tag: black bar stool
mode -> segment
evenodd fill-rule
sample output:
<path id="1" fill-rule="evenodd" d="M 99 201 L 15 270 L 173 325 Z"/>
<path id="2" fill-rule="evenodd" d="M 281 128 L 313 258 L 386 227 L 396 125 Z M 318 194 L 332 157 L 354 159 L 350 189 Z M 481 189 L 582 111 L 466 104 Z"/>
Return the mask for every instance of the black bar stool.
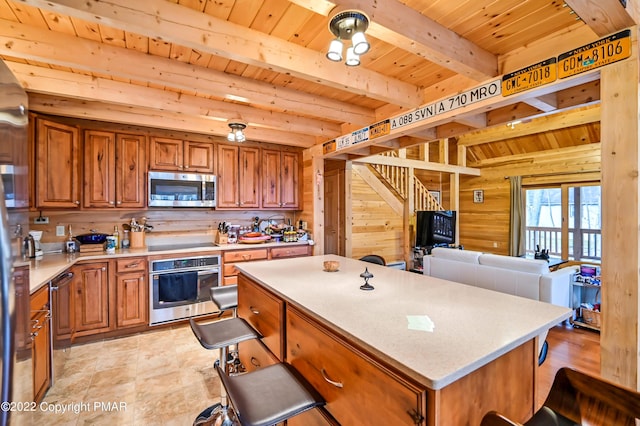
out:
<path id="1" fill-rule="evenodd" d="M 211 298 L 213 302 L 217 307 L 221 314 L 227 310 L 233 310 L 233 317 L 237 317 L 237 308 L 238 300 L 237 289 L 237 285 L 227 285 L 225 286 L 211 287 Z"/>
<path id="2" fill-rule="evenodd" d="M 228 359 L 229 346 L 236 345 L 240 342 L 261 337 L 262 336 L 244 320 L 238 317 L 202 324 L 197 323 L 192 317 L 189 321 L 192 331 L 202 346 L 209 350 L 219 349 L 219 358 L 215 361 L 214 366 L 220 374 L 227 376 L 231 375 L 231 370 L 235 364 Z M 221 401 L 205 409 L 198 415 L 193 424 L 194 426 L 215 425 L 232 426 L 234 422 L 235 415 L 229 408 L 224 386 L 221 386 Z"/>
<path id="3" fill-rule="evenodd" d="M 277 424 L 313 408 L 325 405 L 325 401 L 313 387 L 289 364 L 279 363 L 262 368 L 245 374 L 229 376 L 221 368 L 217 367 L 218 374 L 230 400 L 240 425 L 245 426 L 265 426 Z"/>

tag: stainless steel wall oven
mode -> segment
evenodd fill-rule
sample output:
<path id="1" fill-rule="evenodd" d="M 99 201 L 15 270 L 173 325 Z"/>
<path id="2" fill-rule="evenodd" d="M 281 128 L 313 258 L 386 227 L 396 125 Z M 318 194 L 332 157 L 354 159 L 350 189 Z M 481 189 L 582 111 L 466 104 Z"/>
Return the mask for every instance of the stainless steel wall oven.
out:
<path id="1" fill-rule="evenodd" d="M 221 282 L 220 255 L 209 255 L 180 258 L 153 260 L 149 261 L 150 281 L 150 325 L 154 325 L 215 312 L 218 311 L 211 300 L 210 288 L 219 286 Z"/>

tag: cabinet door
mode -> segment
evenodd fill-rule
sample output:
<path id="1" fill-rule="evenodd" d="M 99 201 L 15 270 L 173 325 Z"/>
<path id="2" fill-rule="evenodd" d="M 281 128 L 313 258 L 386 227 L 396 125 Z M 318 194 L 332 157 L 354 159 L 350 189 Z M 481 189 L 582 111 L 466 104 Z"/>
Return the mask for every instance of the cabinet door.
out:
<path id="1" fill-rule="evenodd" d="M 80 265 L 73 268 L 74 275 L 73 284 L 74 292 L 75 320 L 74 335 L 77 336 L 92 334 L 108 330 L 110 325 L 109 316 L 109 296 L 108 273 L 108 262 L 97 262 L 89 264 Z"/>
<path id="2" fill-rule="evenodd" d="M 270 150 L 262 149 L 262 168 L 263 172 L 262 177 L 262 207 L 267 208 L 281 208 L 281 152 L 276 150 Z"/>
<path id="3" fill-rule="evenodd" d="M 146 182 L 145 178 L 146 168 L 146 138 L 142 135 L 132 135 L 118 134 L 116 137 L 116 177 L 115 183 L 116 197 L 116 207 L 127 208 L 144 208 L 146 196 Z"/>
<path id="4" fill-rule="evenodd" d="M 185 141 L 184 144 L 184 171 L 189 172 L 197 172 L 214 173 L 214 147 L 213 143 Z"/>
<path id="5" fill-rule="evenodd" d="M 32 340 L 33 378 L 33 397 L 35 402 L 40 402 L 49 388 L 51 383 L 51 375 L 52 371 L 51 366 L 50 347 L 51 343 L 50 338 L 50 327 L 49 316 L 44 313 L 40 313 L 32 318 Z"/>
<path id="6" fill-rule="evenodd" d="M 36 208 L 76 208 L 80 207 L 79 141 L 77 128 L 38 118 L 36 134 Z"/>
<path id="7" fill-rule="evenodd" d="M 262 163 L 263 172 L 262 175 L 262 207 L 276 209 L 293 209 L 299 207 L 299 154 L 294 152 L 283 152 L 276 150 L 263 150 Z"/>
<path id="8" fill-rule="evenodd" d="M 239 149 L 237 146 L 225 145 L 218 145 L 218 164 L 217 197 L 216 208 L 234 208 L 239 207 L 238 190 L 238 182 L 239 176 L 238 167 Z"/>
<path id="9" fill-rule="evenodd" d="M 116 278 L 116 299 L 117 309 L 116 320 L 118 328 L 148 324 L 148 292 L 144 273 L 131 273 L 129 274 L 118 274 Z"/>
<path id="10" fill-rule="evenodd" d="M 31 336 L 32 342 L 33 378 L 33 400 L 37 402 L 41 401 L 44 395 L 51 385 L 51 378 L 52 374 L 51 361 L 50 315 L 49 286 L 43 286 L 32 294 L 30 300 Z"/>
<path id="11" fill-rule="evenodd" d="M 73 282 L 71 281 L 52 290 L 52 307 L 53 315 L 52 320 L 54 343 L 55 348 L 63 347 L 62 342 L 67 342 L 72 338 L 74 324 L 75 312 L 72 294 Z"/>
<path id="12" fill-rule="evenodd" d="M 165 138 L 153 137 L 150 143 L 150 169 L 159 170 L 165 170 L 178 171 L 182 170 L 183 162 L 183 141 L 181 140 Z"/>
<path id="13" fill-rule="evenodd" d="M 84 143 L 84 191 L 83 206 L 96 208 L 115 207 L 115 167 L 116 155 L 115 133 L 90 130 L 85 132 Z"/>
<path id="14" fill-rule="evenodd" d="M 299 153 L 282 152 L 281 161 L 281 208 L 299 208 L 299 177 L 300 173 L 299 166 Z"/>
<path id="15" fill-rule="evenodd" d="M 238 184 L 239 194 L 239 203 L 242 208 L 260 208 L 260 167 L 260 150 L 257 148 L 240 148 L 239 153 L 239 180 Z"/>

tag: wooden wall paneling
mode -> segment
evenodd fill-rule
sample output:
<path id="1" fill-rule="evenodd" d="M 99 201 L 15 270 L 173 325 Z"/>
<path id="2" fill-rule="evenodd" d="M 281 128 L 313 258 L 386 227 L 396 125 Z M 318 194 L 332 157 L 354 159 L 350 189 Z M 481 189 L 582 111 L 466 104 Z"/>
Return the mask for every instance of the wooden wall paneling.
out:
<path id="1" fill-rule="evenodd" d="M 402 212 L 398 213 L 360 177 L 359 173 L 354 172 L 350 174 L 352 179 L 351 188 L 352 222 L 351 236 L 352 240 L 352 248 L 351 257 L 358 258 L 368 254 L 379 254 L 389 261 L 404 259 L 403 244 L 403 236 L 404 216 Z"/>
<path id="2" fill-rule="evenodd" d="M 582 181 L 597 179 L 600 166 L 600 144 L 591 144 L 583 146 L 559 149 L 541 153 L 520 155 L 505 158 L 500 161 L 489 161 L 481 167 L 481 176 L 460 176 L 460 243 L 469 249 L 508 255 L 510 194 L 509 182 L 505 177 L 515 175 L 532 175 L 523 179 L 524 185 L 544 184 Z M 476 188 L 484 191 L 484 203 L 473 203 L 473 192 Z M 553 174 L 561 174 L 554 178 Z M 594 171 L 586 174 L 585 171 Z"/>

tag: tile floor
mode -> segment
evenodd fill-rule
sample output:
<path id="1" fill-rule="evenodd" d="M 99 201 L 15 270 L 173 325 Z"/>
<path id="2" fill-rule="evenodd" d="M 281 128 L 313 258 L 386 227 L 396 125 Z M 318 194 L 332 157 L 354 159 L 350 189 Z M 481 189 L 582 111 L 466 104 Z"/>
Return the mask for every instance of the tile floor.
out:
<path id="1" fill-rule="evenodd" d="M 201 410 L 219 400 L 220 385 L 213 367 L 218 351 L 208 351 L 200 346 L 187 324 L 117 339 L 106 340 L 94 343 L 73 346 L 65 351 L 59 350 L 54 351 L 54 384 L 45 396 L 44 401 L 34 413 L 15 416 L 13 425 L 136 425 L 190 425 Z M 67 409 L 67 413 L 57 413 L 50 411 L 57 407 Z"/>

